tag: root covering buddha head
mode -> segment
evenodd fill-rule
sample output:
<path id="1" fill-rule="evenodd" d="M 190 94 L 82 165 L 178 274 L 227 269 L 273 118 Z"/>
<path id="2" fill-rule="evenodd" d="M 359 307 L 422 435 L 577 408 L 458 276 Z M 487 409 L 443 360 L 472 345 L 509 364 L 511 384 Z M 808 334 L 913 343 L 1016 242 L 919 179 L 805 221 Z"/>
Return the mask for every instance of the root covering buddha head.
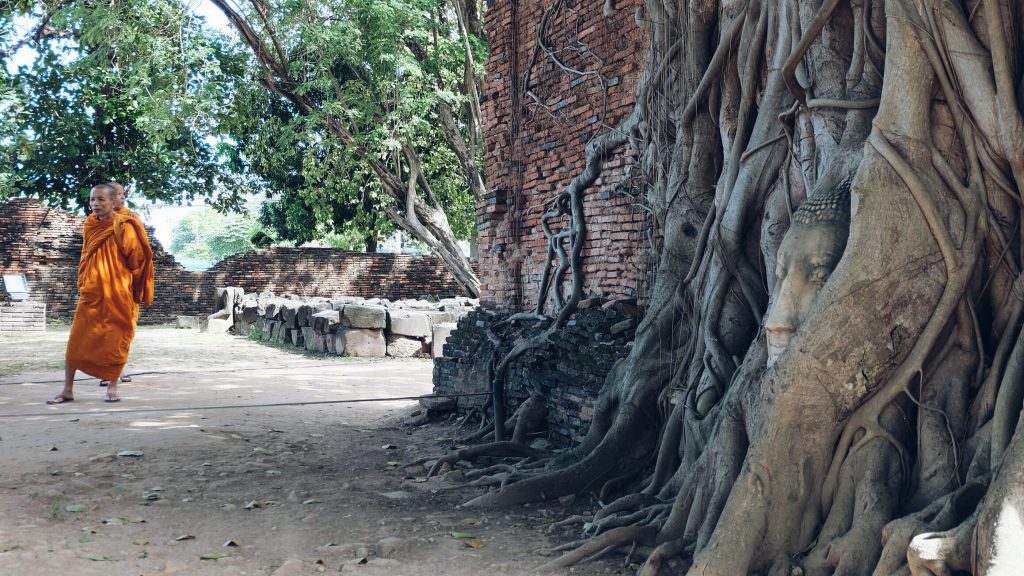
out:
<path id="1" fill-rule="evenodd" d="M 778 252 L 776 277 L 777 281 L 765 320 L 769 367 L 775 362 L 788 345 L 791 338 L 814 305 L 821 288 L 838 263 L 845 249 L 849 232 L 850 210 L 850 181 L 846 180 L 833 190 L 819 193 L 805 203 L 793 214 L 791 226 L 783 239 Z"/>

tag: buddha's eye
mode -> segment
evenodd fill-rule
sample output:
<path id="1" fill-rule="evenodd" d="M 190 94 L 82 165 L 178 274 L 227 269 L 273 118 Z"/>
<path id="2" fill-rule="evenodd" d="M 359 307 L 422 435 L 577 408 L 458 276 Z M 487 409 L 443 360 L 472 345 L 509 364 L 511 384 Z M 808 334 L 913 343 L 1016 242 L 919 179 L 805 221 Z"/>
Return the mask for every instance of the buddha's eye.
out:
<path id="1" fill-rule="evenodd" d="M 808 276 L 808 281 L 813 284 L 818 286 L 822 286 L 832 272 L 831 268 L 823 266 L 816 266 Z"/>

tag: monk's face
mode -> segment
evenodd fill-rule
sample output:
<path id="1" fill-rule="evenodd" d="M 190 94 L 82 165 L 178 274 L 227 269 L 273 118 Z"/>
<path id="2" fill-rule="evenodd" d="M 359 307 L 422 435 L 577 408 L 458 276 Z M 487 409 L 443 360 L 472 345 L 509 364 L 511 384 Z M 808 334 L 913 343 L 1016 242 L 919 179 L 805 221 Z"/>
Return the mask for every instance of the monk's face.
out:
<path id="1" fill-rule="evenodd" d="M 114 198 L 114 210 L 119 210 L 124 208 L 126 199 L 124 192 L 118 192 Z"/>
<path id="2" fill-rule="evenodd" d="M 95 188 L 90 191 L 90 198 L 89 202 L 91 211 L 95 214 L 98 219 L 103 220 L 107 220 L 112 216 L 114 209 L 115 195 L 104 188 Z"/>
<path id="3" fill-rule="evenodd" d="M 791 338 L 814 305 L 823 285 L 839 261 L 845 248 L 849 228 L 845 223 L 835 222 L 802 223 L 794 221 L 784 238 L 778 251 L 777 282 L 765 321 L 768 352 L 768 366 L 772 365 L 787 347 Z"/>

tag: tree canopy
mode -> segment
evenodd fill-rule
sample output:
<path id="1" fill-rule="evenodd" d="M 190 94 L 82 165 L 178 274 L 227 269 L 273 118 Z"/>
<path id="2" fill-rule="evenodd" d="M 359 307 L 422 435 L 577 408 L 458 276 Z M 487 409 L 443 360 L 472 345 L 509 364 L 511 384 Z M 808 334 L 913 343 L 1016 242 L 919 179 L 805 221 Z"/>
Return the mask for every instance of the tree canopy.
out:
<path id="1" fill-rule="evenodd" d="M 61 208 L 85 206 L 90 185 L 110 179 L 130 184 L 146 199 L 178 201 L 216 195 L 228 206 L 242 191 L 231 172 L 224 170 L 216 141 L 219 119 L 231 100 L 234 84 L 245 72 L 245 58 L 222 36 L 205 29 L 201 20 L 191 14 L 187 3 L 177 0 L 133 0 L 111 3 L 83 2 L 5 2 L 0 8 L 0 55 L 6 65 L 0 72 L 0 196 L 29 195 Z"/>
<path id="2" fill-rule="evenodd" d="M 213 0 L 233 24 L 256 61 L 256 78 L 267 93 L 287 103 L 261 101 L 256 94 L 245 95 L 251 106 L 264 112 L 257 124 L 237 115 L 232 130 L 244 155 L 237 159 L 288 193 L 289 203 L 299 200 L 319 219 L 312 231 L 336 231 L 340 223 L 334 217 L 351 213 L 357 226 L 387 218 L 434 250 L 469 292 L 476 294 L 479 283 L 457 243 L 458 233 L 471 233 L 473 208 L 484 187 L 478 163 L 480 155 L 478 84 L 481 72 L 474 53 L 484 50 L 476 3 L 450 5 L 429 0 L 337 0 L 314 4 L 275 4 L 254 0 L 241 7 Z"/>

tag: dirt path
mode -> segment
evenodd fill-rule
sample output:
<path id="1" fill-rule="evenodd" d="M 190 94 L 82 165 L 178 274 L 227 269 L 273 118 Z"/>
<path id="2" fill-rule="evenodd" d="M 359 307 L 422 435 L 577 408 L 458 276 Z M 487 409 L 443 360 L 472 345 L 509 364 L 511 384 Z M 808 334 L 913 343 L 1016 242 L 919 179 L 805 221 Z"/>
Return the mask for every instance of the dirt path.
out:
<path id="1" fill-rule="evenodd" d="M 32 340 L 0 339 L 0 443 L 4 455 L 0 486 L 0 575 L 289 575 L 339 572 L 370 575 L 430 575 L 529 574 L 553 543 L 542 528 L 559 514 L 539 507 L 481 512 L 455 508 L 467 495 L 438 490 L 440 481 L 420 482 L 396 464 L 439 452 L 452 430 L 435 424 L 412 429 L 402 421 L 417 405 L 410 401 L 219 409 L 197 408 L 418 395 L 431 392 L 430 361 L 363 361 L 298 354 L 239 339 L 161 328 L 140 329 L 129 366 L 134 382 L 122 386 L 123 403 L 106 405 L 96 379 L 83 379 L 76 385 L 75 402 L 58 408 L 43 404 L 58 391 L 66 331 L 55 330 Z M 578 574 L 628 574 L 602 562 L 575 569 Z"/>

